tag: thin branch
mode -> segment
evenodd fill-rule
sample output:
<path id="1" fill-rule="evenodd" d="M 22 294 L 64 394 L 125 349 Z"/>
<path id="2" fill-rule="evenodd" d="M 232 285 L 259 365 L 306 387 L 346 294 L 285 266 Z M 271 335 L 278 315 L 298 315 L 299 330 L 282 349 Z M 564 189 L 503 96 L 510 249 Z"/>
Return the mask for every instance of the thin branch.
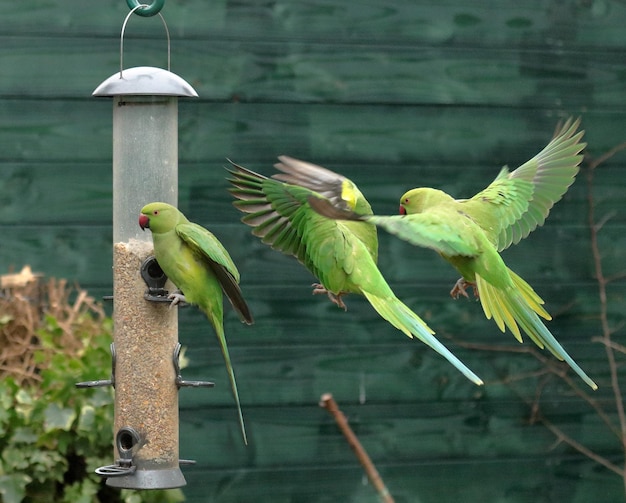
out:
<path id="1" fill-rule="evenodd" d="M 605 277 L 599 243 L 598 234 L 607 219 L 597 222 L 595 212 L 595 202 L 593 193 L 595 169 L 619 151 L 626 149 L 626 142 L 623 142 L 596 159 L 587 159 L 588 168 L 587 175 L 588 222 L 590 234 L 591 249 L 600 302 L 600 319 L 602 330 L 602 337 L 608 362 L 612 388 L 621 434 L 622 451 L 626 456 L 626 417 L 619 378 L 615 351 L 612 346 L 613 342 L 611 338 L 613 333 L 609 324 L 608 315 L 607 287 L 609 280 Z M 620 474 L 626 493 L 626 462 L 620 472 L 615 472 Z"/>
<path id="2" fill-rule="evenodd" d="M 530 377 L 539 377 L 542 375 L 554 375 L 561 379 L 571 388 L 574 393 L 589 404 L 611 432 L 620 440 L 622 438 L 620 429 L 615 427 L 612 420 L 604 410 L 598 401 L 590 394 L 583 390 L 571 376 L 568 366 L 550 356 L 543 353 L 536 348 L 530 345 L 518 346 L 498 346 L 487 344 L 464 342 L 466 341 L 453 339 L 457 345 L 467 348 L 485 351 L 502 352 L 525 353 L 530 354 L 541 363 L 541 368 L 537 371 L 514 375 L 506 377 L 500 380 L 504 384 L 509 384 Z"/>
<path id="3" fill-rule="evenodd" d="M 601 231 L 605 225 L 607 223 L 614 217 L 616 213 L 615 211 L 611 211 L 594 224 L 593 227 L 597 233 Z"/>
<path id="4" fill-rule="evenodd" d="M 565 443 L 587 457 L 617 474 L 618 476 L 623 477 L 624 475 L 624 468 L 614 464 L 604 457 L 596 453 L 566 434 L 559 428 L 555 426 L 538 412 L 538 418 L 544 426 L 545 425 L 557 438 L 557 439 Z"/>
<path id="5" fill-rule="evenodd" d="M 608 341 L 603 337 L 594 337 L 591 341 L 598 342 L 599 342 L 605 345 L 607 345 L 612 349 L 619 352 L 626 354 L 626 346 L 623 345 L 615 342 L 611 340 L 612 341 Z"/>
<path id="6" fill-rule="evenodd" d="M 606 161 L 622 150 L 626 150 L 626 141 L 614 147 L 602 155 L 594 159 L 590 157 L 586 156 L 587 165 L 591 170 L 595 170 L 598 166 Z"/>
<path id="7" fill-rule="evenodd" d="M 607 283 L 612 283 L 612 282 L 621 280 L 626 278 L 626 271 L 622 271 L 618 273 L 613 274 L 615 275 L 608 276 L 605 278 Z"/>
<path id="8" fill-rule="evenodd" d="M 603 161 L 607 159 L 626 146 L 626 142 L 600 157 L 601 161 L 588 161 L 590 168 L 587 172 L 587 179 L 588 221 L 590 232 L 591 249 L 600 302 L 600 318 L 602 333 L 611 379 L 611 384 L 618 416 L 621 434 L 622 448 L 626 454 L 626 417 L 618 375 L 618 370 L 614 352 L 611 347 L 611 331 L 608 320 L 607 283 L 603 270 L 601 254 L 598 239 L 598 229 L 596 225 L 595 208 L 595 203 L 593 195 L 593 176 L 595 168 Z M 626 472 L 624 472 L 624 481 L 626 485 Z"/>
<path id="9" fill-rule="evenodd" d="M 356 436 L 352 430 L 344 414 L 340 411 L 336 402 L 329 392 L 321 396 L 320 403 L 320 407 L 325 408 L 334 418 L 339 428 L 342 432 L 357 458 L 364 468 L 368 478 L 377 491 L 381 499 L 385 503 L 394 503 L 394 500 L 384 483 L 373 463 Z"/>

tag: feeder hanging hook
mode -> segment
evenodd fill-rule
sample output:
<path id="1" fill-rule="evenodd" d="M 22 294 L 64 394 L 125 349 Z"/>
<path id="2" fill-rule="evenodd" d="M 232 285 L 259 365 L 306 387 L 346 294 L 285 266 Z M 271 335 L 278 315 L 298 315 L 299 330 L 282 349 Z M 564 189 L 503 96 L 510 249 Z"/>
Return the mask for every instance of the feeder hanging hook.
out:
<path id="1" fill-rule="evenodd" d="M 120 69 L 119 78 L 123 79 L 123 60 L 124 38 L 125 29 L 128 22 L 133 13 L 137 13 L 142 12 L 144 8 L 147 10 L 151 9 L 155 4 L 160 3 L 162 8 L 164 0 L 156 0 L 149 6 L 146 4 L 141 4 L 136 1 L 138 0 L 127 0 L 128 4 L 134 3 L 136 4 L 127 15 L 122 25 L 120 37 Z M 160 7 L 159 9 L 149 15 L 157 14 L 160 17 L 164 27 L 167 39 L 167 70 L 170 71 L 171 63 L 171 43 L 169 31 L 163 15 L 159 13 Z"/>
<path id="2" fill-rule="evenodd" d="M 151 4 L 149 5 L 141 3 L 137 0 L 126 0 L 128 5 L 131 10 L 140 7 L 140 8 L 134 11 L 138 15 L 144 17 L 149 17 L 158 14 L 162 9 L 166 0 L 153 0 Z"/>

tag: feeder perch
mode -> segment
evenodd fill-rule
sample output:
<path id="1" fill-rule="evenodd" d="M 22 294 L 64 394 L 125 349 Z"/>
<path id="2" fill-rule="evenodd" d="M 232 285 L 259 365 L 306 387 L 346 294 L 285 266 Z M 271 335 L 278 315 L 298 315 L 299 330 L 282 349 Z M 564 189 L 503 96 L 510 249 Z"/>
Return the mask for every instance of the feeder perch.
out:
<path id="1" fill-rule="evenodd" d="M 174 289 L 154 260 L 151 235 L 142 231 L 137 222 L 140 209 L 148 202 L 161 201 L 178 206 L 178 97 L 197 97 L 197 93 L 185 80 L 169 71 L 169 33 L 168 38 L 168 70 L 145 66 L 127 69 L 122 66 L 124 30 L 131 13 L 148 7 L 140 3 L 128 14 L 122 28 L 120 48 L 120 71 L 104 81 L 93 91 L 93 96 L 113 98 L 113 286 L 115 419 L 114 423 L 116 464 L 98 469 L 97 473 L 106 478 L 109 486 L 134 489 L 164 489 L 184 486 L 186 482 L 179 466 L 178 391 L 181 384 L 178 362 L 179 351 L 177 309 L 169 309 L 169 302 L 153 302 L 149 295 L 167 297 L 167 292 Z"/>

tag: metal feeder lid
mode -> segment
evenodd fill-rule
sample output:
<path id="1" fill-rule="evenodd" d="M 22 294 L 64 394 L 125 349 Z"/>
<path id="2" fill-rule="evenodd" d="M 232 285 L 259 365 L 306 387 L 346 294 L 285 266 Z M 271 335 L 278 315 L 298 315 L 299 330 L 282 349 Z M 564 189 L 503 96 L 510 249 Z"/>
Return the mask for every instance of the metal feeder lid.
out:
<path id="1" fill-rule="evenodd" d="M 155 67 L 149 67 L 144 66 L 126 69 L 113 75 L 100 84 L 91 95 L 98 97 L 111 97 L 119 95 L 159 95 L 189 97 L 198 97 L 198 95 L 191 85 L 177 75 L 167 70 Z"/>

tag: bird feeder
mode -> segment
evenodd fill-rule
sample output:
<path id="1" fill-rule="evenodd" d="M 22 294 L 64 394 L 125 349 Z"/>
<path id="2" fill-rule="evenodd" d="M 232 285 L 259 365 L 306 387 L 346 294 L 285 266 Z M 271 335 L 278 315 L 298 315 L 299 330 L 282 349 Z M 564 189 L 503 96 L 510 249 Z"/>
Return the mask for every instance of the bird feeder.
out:
<path id="1" fill-rule="evenodd" d="M 120 71 L 104 81 L 93 91 L 93 96 L 113 98 L 113 316 L 114 320 L 113 375 L 111 382 L 115 388 L 114 444 L 116 464 L 98 469 L 97 473 L 105 477 L 109 486 L 134 489 L 164 489 L 184 486 L 186 482 L 180 468 L 178 430 L 178 389 L 182 385 L 178 364 L 179 351 L 177 310 L 169 308 L 166 295 L 159 295 L 167 291 L 166 278 L 153 258 L 151 234 L 142 232 L 137 222 L 142 205 L 155 201 L 162 201 L 176 206 L 178 197 L 178 97 L 197 97 L 197 93 L 185 80 L 170 72 L 170 42 L 165 21 L 159 12 L 167 34 L 168 50 L 168 70 L 148 66 L 123 69 L 123 41 L 126 24 L 133 13 L 151 6 L 139 4 L 131 9 L 122 26 L 120 48 Z"/>

